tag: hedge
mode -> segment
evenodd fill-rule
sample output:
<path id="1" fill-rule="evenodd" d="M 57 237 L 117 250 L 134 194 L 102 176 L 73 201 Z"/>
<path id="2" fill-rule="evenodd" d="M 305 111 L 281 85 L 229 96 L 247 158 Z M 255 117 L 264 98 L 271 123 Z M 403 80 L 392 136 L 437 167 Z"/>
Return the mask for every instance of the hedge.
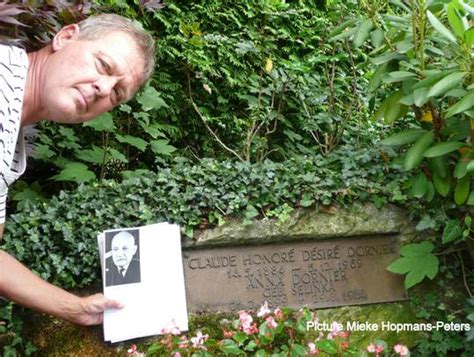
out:
<path id="1" fill-rule="evenodd" d="M 206 159 L 195 165 L 186 159 L 176 159 L 172 165 L 154 172 L 142 171 L 140 176 L 132 177 L 122 182 L 110 181 L 80 186 L 74 191 L 61 193 L 47 202 L 35 205 L 27 204 L 21 212 L 11 215 L 7 221 L 3 247 L 46 280 L 67 288 L 87 286 L 100 278 L 99 262 L 96 239 L 97 232 L 107 229 L 136 226 L 165 221 L 177 223 L 182 226 L 185 239 L 191 239 L 195 228 L 211 227 L 221 223 L 229 216 L 243 217 L 247 220 L 264 217 L 279 217 L 283 219 L 288 210 L 301 206 L 306 207 L 319 203 L 326 205 L 336 202 L 343 204 L 358 200 L 371 200 L 381 204 L 388 200 L 396 201 L 404 198 L 399 190 L 401 177 L 389 176 L 378 158 L 379 154 L 376 149 L 354 154 L 351 147 L 344 147 L 336 153 L 326 156 L 303 157 L 291 159 L 282 163 L 267 161 L 255 164 L 233 161 L 218 161 Z"/>

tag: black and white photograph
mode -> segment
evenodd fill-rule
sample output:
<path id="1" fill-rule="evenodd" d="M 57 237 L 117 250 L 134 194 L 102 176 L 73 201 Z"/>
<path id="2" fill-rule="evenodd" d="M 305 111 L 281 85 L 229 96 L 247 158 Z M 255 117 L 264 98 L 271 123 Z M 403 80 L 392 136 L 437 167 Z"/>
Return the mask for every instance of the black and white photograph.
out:
<path id="1" fill-rule="evenodd" d="M 139 229 L 132 229 L 130 230 L 126 230 L 111 232 L 107 232 L 105 235 L 106 246 L 105 261 L 106 270 L 105 277 L 105 286 L 114 286 L 127 284 L 140 283 L 141 279 L 140 254 L 139 243 Z"/>

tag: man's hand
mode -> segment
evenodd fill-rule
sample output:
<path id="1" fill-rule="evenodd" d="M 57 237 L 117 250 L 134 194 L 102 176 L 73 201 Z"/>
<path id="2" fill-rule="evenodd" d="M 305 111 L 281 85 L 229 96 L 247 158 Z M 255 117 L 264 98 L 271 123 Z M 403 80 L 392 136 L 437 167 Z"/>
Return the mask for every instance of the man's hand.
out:
<path id="1" fill-rule="evenodd" d="M 114 308 L 121 308 L 124 306 L 119 302 L 114 300 L 108 299 L 101 294 L 90 295 L 92 296 L 83 297 L 79 298 L 79 307 L 77 311 L 72 311 L 71 315 L 66 317 L 71 322 L 82 325 L 94 325 L 101 324 L 103 320 L 103 313 L 105 309 Z"/>

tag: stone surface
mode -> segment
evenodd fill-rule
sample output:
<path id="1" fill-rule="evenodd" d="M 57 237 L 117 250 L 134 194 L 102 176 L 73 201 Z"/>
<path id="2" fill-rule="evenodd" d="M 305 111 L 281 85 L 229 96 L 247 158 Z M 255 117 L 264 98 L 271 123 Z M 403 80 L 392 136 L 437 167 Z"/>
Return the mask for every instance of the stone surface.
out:
<path id="1" fill-rule="evenodd" d="M 306 239 L 322 239 L 387 234 L 398 234 L 401 243 L 403 244 L 414 238 L 415 234 L 414 227 L 404 214 L 403 210 L 390 204 L 378 209 L 374 204 L 355 205 L 345 208 L 337 208 L 333 207 L 329 210 L 322 208 L 295 210 L 287 221 L 281 223 L 276 219 L 263 219 L 244 226 L 241 221 L 231 220 L 220 227 L 208 230 L 197 232 L 194 240 L 185 239 L 182 246 L 187 248 L 196 247 L 225 246 L 244 244 L 256 244 L 270 242 L 292 241 Z"/>
<path id="2" fill-rule="evenodd" d="M 249 245 L 236 247 L 186 250 L 183 254 L 188 310 L 193 311 L 236 311 L 244 309 L 256 309 L 267 301 L 271 307 L 284 306 L 298 309 L 304 305 L 313 308 L 353 305 L 402 300 L 406 299 L 402 276 L 388 272 L 386 267 L 399 257 L 399 247 L 397 235 L 304 241 L 275 244 Z"/>

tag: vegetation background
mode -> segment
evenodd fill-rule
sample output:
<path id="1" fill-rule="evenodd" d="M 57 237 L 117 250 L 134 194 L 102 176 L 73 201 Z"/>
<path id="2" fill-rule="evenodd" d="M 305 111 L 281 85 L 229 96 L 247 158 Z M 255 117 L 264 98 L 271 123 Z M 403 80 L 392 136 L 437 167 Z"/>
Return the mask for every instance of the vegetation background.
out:
<path id="1" fill-rule="evenodd" d="M 157 68 L 147 87 L 132 101 L 82 126 L 60 126 L 44 122 L 37 126 L 34 152 L 27 172 L 11 191 L 10 217 L 3 246 L 44 277 L 68 288 L 85 286 L 96 279 L 98 271 L 93 232 L 108 225 L 113 216 L 117 225 L 143 223 L 159 218 L 180 223 L 189 238 L 195 229 L 222 224 L 228 216 L 239 216 L 247 220 L 263 217 L 285 220 L 294 208 L 321 205 L 328 207 L 360 200 L 382 205 L 389 202 L 406 206 L 424 240 L 403 248 L 402 257 L 388 268 L 406 276 L 405 284 L 408 289 L 428 277 L 443 287 L 452 279 L 459 279 L 466 290 L 466 307 L 450 306 L 439 296 L 426 302 L 425 319 L 474 320 L 472 257 L 466 252 L 472 241 L 472 220 L 474 164 L 471 135 L 474 115 L 473 0 L 357 1 L 212 0 L 208 1 L 114 0 L 88 1 L 59 0 L 0 3 L 0 26 L 3 34 L 31 50 L 42 47 L 60 27 L 94 13 L 114 12 L 138 21 L 157 38 Z M 471 350 L 473 335 L 429 336 L 419 347 L 419 353 Z M 13 334 L 5 351 L 10 353 L 31 348 L 17 332 L 21 326 L 10 305 L 1 310 L 0 318 L 9 323 L 0 326 L 0 333 Z M 116 209 L 132 200 L 136 215 Z M 77 230 L 82 231 L 81 244 L 77 244 Z M 76 260 L 77 253 L 87 259 Z"/>

